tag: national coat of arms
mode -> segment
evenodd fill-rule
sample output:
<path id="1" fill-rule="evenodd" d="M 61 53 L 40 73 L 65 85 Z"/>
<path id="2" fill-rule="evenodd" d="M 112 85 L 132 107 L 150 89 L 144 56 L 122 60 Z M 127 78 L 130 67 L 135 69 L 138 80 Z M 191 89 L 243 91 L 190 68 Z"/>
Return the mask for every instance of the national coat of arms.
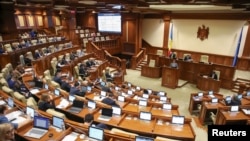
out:
<path id="1" fill-rule="evenodd" d="M 203 40 L 208 38 L 209 31 L 209 27 L 205 27 L 205 25 L 201 25 L 203 26 L 198 27 L 197 36 L 198 39 L 199 37 L 201 41 L 202 40 L 203 42 Z"/>

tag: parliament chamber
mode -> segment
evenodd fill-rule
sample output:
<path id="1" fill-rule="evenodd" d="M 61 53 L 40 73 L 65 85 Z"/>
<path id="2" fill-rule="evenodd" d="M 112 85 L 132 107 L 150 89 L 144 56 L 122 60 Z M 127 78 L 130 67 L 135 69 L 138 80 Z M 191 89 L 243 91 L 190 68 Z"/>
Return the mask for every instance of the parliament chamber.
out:
<path id="1" fill-rule="evenodd" d="M 200 124 L 205 128 L 209 125 L 250 125 L 250 97 L 249 78 L 242 79 L 242 83 L 237 82 L 238 89 L 234 92 L 241 97 L 241 105 L 227 105 L 225 94 L 222 90 L 232 90 L 236 84 L 235 75 L 237 70 L 249 71 L 250 67 L 249 58 L 250 51 L 249 44 L 250 32 L 245 27 L 249 25 L 244 23 L 244 32 L 245 44 L 243 44 L 236 64 L 232 65 L 236 58 L 232 54 L 234 49 L 227 47 L 223 50 L 223 45 L 211 44 L 211 40 L 218 42 L 220 34 L 216 33 L 216 41 L 211 32 L 212 38 L 202 40 L 201 35 L 197 35 L 197 39 L 186 43 L 185 49 L 179 47 L 184 42 L 182 28 L 189 24 L 185 22 L 178 28 L 178 19 L 194 20 L 195 26 L 199 26 L 201 19 L 207 23 L 207 19 L 214 20 L 222 19 L 242 21 L 250 17 L 246 14 L 214 14 L 188 14 L 174 13 L 146 14 L 138 13 L 137 8 L 130 8 L 130 12 L 112 12 L 122 17 L 120 33 L 99 32 L 98 18 L 100 14 L 87 10 L 82 13 L 78 13 L 74 2 L 65 3 L 73 9 L 58 9 L 54 7 L 42 8 L 33 8 L 20 6 L 20 0 L 13 2 L 0 3 L 3 20 L 0 29 L 1 40 L 0 59 L 0 87 L 1 105 L 8 107 L 5 115 L 11 123 L 19 124 L 27 120 L 29 122 L 15 129 L 16 141 L 27 140 L 73 140 L 136 141 L 146 140 L 151 141 L 199 141 L 201 137 L 197 138 L 199 133 L 195 128 Z M 144 83 L 158 84 L 164 87 L 163 91 L 141 86 L 125 80 L 128 75 L 128 70 L 138 70 L 140 74 L 136 79 L 143 77 Z M 42 137 L 36 138 L 28 135 L 28 131 L 35 127 L 38 119 L 46 121 L 46 132 Z M 150 26 L 148 20 L 163 27 L 162 34 L 163 38 L 160 44 L 154 45 L 152 40 L 157 41 L 161 36 L 155 36 L 152 31 L 143 25 Z M 54 107 L 43 111 L 38 106 L 45 95 L 49 95 Z M 184 88 L 181 92 L 190 97 L 184 100 L 175 92 L 175 99 L 171 97 L 167 90 L 172 92 Z M 26 91 L 12 87 L 10 80 L 17 75 L 17 80 Z M 116 106 L 103 103 L 103 99 L 109 98 L 112 93 Z M 174 44 L 169 40 L 173 26 L 176 34 Z M 107 119 L 101 117 L 105 110 L 111 111 L 111 117 Z M 208 21 L 212 29 L 215 22 L 215 30 L 219 28 L 220 22 Z M 94 116 L 89 126 L 85 117 L 88 113 Z M 196 90 L 189 93 L 185 93 L 187 83 Z M 234 32 L 235 36 L 226 42 L 233 42 L 239 36 L 238 32 Z M 80 93 L 73 93 L 70 88 L 80 89 Z M 195 31 L 188 30 L 187 39 Z M 170 67 L 174 59 L 178 67 Z M 73 110 L 77 104 L 81 108 L 77 112 Z M 185 81 L 185 85 L 179 86 L 179 81 Z M 96 130 L 96 135 L 92 136 L 91 130 Z M 150 34 L 155 37 L 151 40 L 147 38 Z M 217 78 L 213 78 L 212 72 L 216 72 Z M 100 124 L 108 128 L 96 128 Z M 190 60 L 185 59 L 186 55 L 192 56 Z M 215 47 L 222 52 L 212 51 Z M 56 0 L 50 3 L 62 4 Z M 128 8 L 130 4 L 125 4 L 124 8 Z M 22 73 L 17 73 L 18 69 L 22 69 Z M 181 112 L 185 108 L 188 114 Z M 53 119 L 59 119 L 58 124 Z M 95 64 L 88 66 L 91 61 Z M 172 102 L 177 100 L 180 104 Z M 222 41 L 227 37 L 222 36 Z M 54 79 L 59 76 L 60 80 Z M 211 48 L 204 48 L 211 45 Z M 145 12 L 141 8 L 140 12 Z M 84 66 L 84 71 L 80 69 Z M 231 110 L 236 107 L 236 111 Z"/>

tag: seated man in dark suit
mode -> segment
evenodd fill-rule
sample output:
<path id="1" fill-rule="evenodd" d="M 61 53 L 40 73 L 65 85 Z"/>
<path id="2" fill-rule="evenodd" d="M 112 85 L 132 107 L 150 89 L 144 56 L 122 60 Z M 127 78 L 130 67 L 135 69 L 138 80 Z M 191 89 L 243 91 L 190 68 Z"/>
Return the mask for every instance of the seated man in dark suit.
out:
<path id="1" fill-rule="evenodd" d="M 104 98 L 101 102 L 108 105 L 113 106 L 120 107 L 120 105 L 116 102 L 115 97 L 113 93 L 109 93 L 108 96 L 109 97 Z"/>
<path id="2" fill-rule="evenodd" d="M 192 62 L 193 61 L 190 55 L 186 55 L 184 58 L 184 61 Z"/>
<path id="3" fill-rule="evenodd" d="M 92 59 L 90 59 L 86 62 L 86 66 L 89 67 L 90 67 L 95 65 L 95 61 Z"/>
<path id="4" fill-rule="evenodd" d="M 62 75 L 60 71 L 57 71 L 54 78 L 52 79 L 60 85 L 62 85 L 62 77 L 61 79 Z"/>
<path id="5" fill-rule="evenodd" d="M 76 95 L 84 97 L 85 95 L 85 93 L 80 90 L 80 84 L 77 82 L 75 82 L 73 87 L 70 88 L 70 90 L 69 94 L 72 95 Z"/>
<path id="6" fill-rule="evenodd" d="M 233 95 L 231 99 L 232 100 L 225 100 L 226 105 L 229 106 L 234 106 L 241 105 L 241 101 L 238 97 L 237 95 Z"/>
<path id="7" fill-rule="evenodd" d="M 83 78 L 90 76 L 89 75 L 87 68 L 83 65 L 85 64 L 81 64 L 79 70 L 79 76 L 81 76 Z"/>
<path id="8" fill-rule="evenodd" d="M 215 71 L 213 71 L 212 75 L 211 73 L 211 78 L 216 79 L 214 80 L 218 80 L 218 77 Z"/>
<path id="9" fill-rule="evenodd" d="M 177 58 L 176 53 L 177 52 L 171 52 L 169 56 L 171 59 L 176 59 Z"/>

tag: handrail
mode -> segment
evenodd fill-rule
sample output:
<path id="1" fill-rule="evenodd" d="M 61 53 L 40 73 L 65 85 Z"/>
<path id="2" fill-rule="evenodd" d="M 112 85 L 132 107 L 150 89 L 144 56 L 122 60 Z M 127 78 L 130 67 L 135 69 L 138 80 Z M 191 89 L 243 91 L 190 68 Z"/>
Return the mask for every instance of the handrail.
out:
<path id="1" fill-rule="evenodd" d="M 145 57 L 146 49 L 141 49 L 141 50 L 137 55 L 133 56 L 132 55 L 131 62 L 131 67 L 132 69 L 136 69 L 137 65 L 142 61 L 146 58 Z"/>

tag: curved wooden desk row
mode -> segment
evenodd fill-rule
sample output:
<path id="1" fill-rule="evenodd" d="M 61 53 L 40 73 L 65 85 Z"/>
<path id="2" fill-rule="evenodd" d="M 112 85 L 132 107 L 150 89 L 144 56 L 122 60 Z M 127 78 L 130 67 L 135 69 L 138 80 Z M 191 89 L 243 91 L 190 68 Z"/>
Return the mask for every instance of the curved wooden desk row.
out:
<path id="1" fill-rule="evenodd" d="M 69 42 L 69 40 L 61 40 L 63 41 L 50 42 L 42 44 L 39 44 L 32 46 L 20 49 L 13 52 L 7 53 L 9 54 L 4 54 L 0 55 L 0 60 L 2 63 L 0 65 L 2 69 L 6 64 L 10 62 L 13 66 L 13 67 L 17 66 L 19 61 L 16 60 L 19 60 L 19 56 L 25 54 L 29 51 L 31 51 L 33 55 L 37 49 L 40 50 L 42 48 L 47 47 L 52 45 L 56 45 L 63 44 Z"/>
<path id="2" fill-rule="evenodd" d="M 212 90 L 215 92 L 219 92 L 221 84 L 221 81 L 220 80 L 216 80 L 210 77 L 205 77 L 198 74 L 197 77 L 197 88 L 198 88 L 203 91 L 207 91 Z"/>
<path id="3" fill-rule="evenodd" d="M 108 125 L 135 133 L 154 135 L 159 135 L 165 137 L 174 138 L 178 138 L 178 137 L 185 140 L 192 140 L 195 138 L 195 134 L 190 124 L 191 120 L 187 118 L 185 124 L 182 129 L 179 130 L 181 131 L 176 131 L 176 134 L 180 132 L 182 132 L 183 136 L 175 136 L 174 131 L 172 131 L 173 130 L 175 130 L 170 123 L 171 117 L 173 115 L 177 115 L 179 114 L 177 105 L 173 105 L 173 110 L 169 111 L 167 111 L 163 110 L 158 107 L 154 107 L 153 104 L 150 106 L 142 108 L 138 107 L 137 103 L 134 103 L 135 101 L 132 97 L 131 100 L 133 102 L 127 101 L 129 98 L 124 102 L 119 103 L 123 110 L 123 115 L 118 117 L 114 116 L 112 118 L 109 122 L 105 121 L 98 120 L 98 117 L 100 113 L 100 110 L 103 105 L 98 101 L 96 103 L 99 108 L 94 109 L 84 108 L 83 109 L 80 113 L 76 114 L 75 115 L 79 117 L 83 117 L 88 113 L 93 113 L 95 118 L 95 121 L 98 122 L 104 123 Z M 148 126 L 146 121 L 138 120 L 138 115 L 139 111 L 143 110 L 147 110 L 152 112 L 153 118 L 148 129 L 142 132 L 139 128 L 146 126 Z M 94 93 L 100 93 L 100 90 L 96 89 L 91 89 L 94 91 L 90 93 L 87 93 L 85 97 L 93 100 L 95 96 L 99 97 L 99 95 L 95 95 Z M 127 125 L 133 125 L 138 123 L 138 121 L 140 121 L 141 125 L 138 125 L 138 128 L 134 129 L 134 127 L 127 127 Z M 158 118 L 162 119 L 162 123 L 166 123 L 158 127 L 157 121 L 158 123 Z M 56 105 L 60 103 L 61 99 L 61 98 L 56 97 L 55 100 Z M 60 93 L 67 99 L 68 93 L 64 91 L 64 93 Z M 167 130 L 165 129 L 166 133 L 162 132 L 161 128 L 171 128 L 171 130 Z M 71 106 L 60 109 L 66 112 L 67 112 L 67 109 Z M 86 102 L 86 98 L 77 97 L 80 99 L 84 99 L 82 100 Z M 154 127 L 157 127 L 155 132 L 153 132 Z M 155 104 L 159 106 L 159 103 Z M 158 128 L 160 128 L 160 131 L 158 131 Z M 185 133 L 183 133 L 184 131 L 184 127 L 185 129 Z M 130 119 L 128 118 L 132 119 L 134 120 L 128 120 Z M 149 128 L 151 128 L 150 130 L 149 132 Z M 186 132 L 188 132 L 187 134 L 186 136 Z M 128 123 L 125 122 L 130 122 Z M 163 125 L 168 125 L 166 126 Z M 189 134 L 191 133 L 192 135 Z"/>
<path id="4" fill-rule="evenodd" d="M 249 117 L 247 119 L 246 116 L 242 116 L 242 111 L 236 112 L 236 114 L 231 114 L 231 116 L 225 116 L 226 114 L 222 112 L 222 113 L 218 115 L 219 111 L 219 109 L 223 109 L 229 111 L 229 107 L 231 106 L 226 106 L 224 99 L 222 94 L 214 94 L 214 97 L 219 99 L 217 103 L 212 103 L 211 101 L 212 97 L 211 97 L 207 94 L 202 97 L 196 97 L 199 95 L 196 93 L 193 94 L 191 94 L 190 99 L 189 109 L 190 113 L 192 113 L 197 110 L 199 110 L 199 119 L 202 125 L 203 124 L 211 124 L 212 122 L 210 117 L 212 111 L 216 116 L 217 114 L 215 122 L 212 124 L 230 124 L 229 120 L 231 120 L 231 124 L 237 124 L 237 120 L 239 121 L 240 117 L 242 119 L 241 122 L 242 124 L 243 122 L 246 123 L 249 119 L 250 115 L 246 115 Z M 241 109 L 245 108 L 250 109 L 250 96 L 248 96 L 244 95 L 241 101 L 242 105 L 240 107 Z M 196 105 L 200 105 L 202 107 L 199 109 L 197 109 L 198 106 Z"/>

